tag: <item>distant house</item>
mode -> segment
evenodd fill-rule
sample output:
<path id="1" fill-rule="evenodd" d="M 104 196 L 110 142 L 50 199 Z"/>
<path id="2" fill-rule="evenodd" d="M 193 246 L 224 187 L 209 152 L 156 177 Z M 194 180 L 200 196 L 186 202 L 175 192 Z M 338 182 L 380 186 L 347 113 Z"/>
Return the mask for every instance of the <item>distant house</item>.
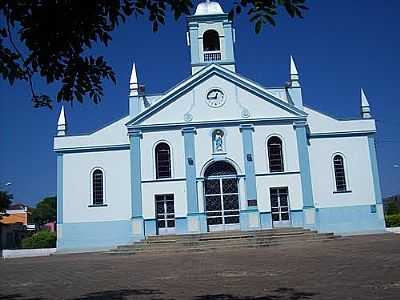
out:
<path id="1" fill-rule="evenodd" d="M 9 207 L 6 211 L 2 216 L 0 220 L 0 223 L 5 224 L 18 224 L 25 225 L 28 230 L 35 230 L 35 225 L 29 224 L 29 219 L 30 213 L 27 206 L 23 204 L 13 204 L 9 206 Z"/>
<path id="2" fill-rule="evenodd" d="M 29 219 L 30 213 L 27 206 L 23 204 L 12 204 L 5 212 L 0 215 L 0 249 L 11 249 L 20 248 L 22 239 L 30 235 L 29 231 L 35 230 L 36 229 L 34 224 L 29 224 Z"/>
<path id="3" fill-rule="evenodd" d="M 56 223 L 54 220 L 53 222 L 49 222 L 45 224 L 44 223 L 41 227 L 41 229 L 45 229 L 51 232 L 55 232 L 56 230 Z"/>
<path id="4" fill-rule="evenodd" d="M 28 207 L 22 204 L 14 204 L 9 206 L 5 213 L 0 220 L 0 223 L 7 224 L 16 224 L 18 223 L 23 225 L 27 225 L 28 223 L 28 216 L 29 212 L 28 211 Z"/>

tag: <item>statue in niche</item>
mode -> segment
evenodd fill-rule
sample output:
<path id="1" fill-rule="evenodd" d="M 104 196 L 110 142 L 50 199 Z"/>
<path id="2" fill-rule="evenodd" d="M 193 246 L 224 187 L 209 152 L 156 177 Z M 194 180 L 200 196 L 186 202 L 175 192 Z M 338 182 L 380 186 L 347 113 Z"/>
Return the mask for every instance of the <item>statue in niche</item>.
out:
<path id="1" fill-rule="evenodd" d="M 216 152 L 220 152 L 224 151 L 224 143 L 223 139 L 224 133 L 220 130 L 216 130 L 214 134 L 214 151 Z"/>

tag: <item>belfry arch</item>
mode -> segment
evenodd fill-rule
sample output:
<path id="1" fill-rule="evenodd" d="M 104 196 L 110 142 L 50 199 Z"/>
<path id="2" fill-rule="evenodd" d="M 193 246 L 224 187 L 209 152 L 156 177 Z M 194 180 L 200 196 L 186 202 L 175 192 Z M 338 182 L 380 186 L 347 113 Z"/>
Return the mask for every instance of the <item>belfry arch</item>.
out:
<path id="1" fill-rule="evenodd" d="M 203 50 L 204 52 L 211 51 L 220 51 L 220 44 L 219 35 L 217 31 L 215 30 L 210 29 L 210 30 L 205 31 L 203 35 Z"/>

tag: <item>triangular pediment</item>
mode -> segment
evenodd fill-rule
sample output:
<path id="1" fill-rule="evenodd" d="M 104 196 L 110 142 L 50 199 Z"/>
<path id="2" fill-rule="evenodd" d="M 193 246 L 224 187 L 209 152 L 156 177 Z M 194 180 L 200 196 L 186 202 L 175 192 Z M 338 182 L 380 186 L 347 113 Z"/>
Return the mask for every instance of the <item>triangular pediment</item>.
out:
<path id="1" fill-rule="evenodd" d="M 159 100 L 146 110 L 130 120 L 127 124 L 128 127 L 133 127 L 148 126 L 154 124 L 170 124 L 200 122 L 207 122 L 260 119 L 276 119 L 305 117 L 306 113 L 300 110 L 290 103 L 277 97 L 263 87 L 237 74 L 217 65 L 210 65 L 200 71 L 176 86 L 163 95 Z M 216 89 L 224 95 L 222 97 L 219 93 L 217 97 L 221 97 L 220 102 L 213 107 L 213 95 L 209 92 Z"/>

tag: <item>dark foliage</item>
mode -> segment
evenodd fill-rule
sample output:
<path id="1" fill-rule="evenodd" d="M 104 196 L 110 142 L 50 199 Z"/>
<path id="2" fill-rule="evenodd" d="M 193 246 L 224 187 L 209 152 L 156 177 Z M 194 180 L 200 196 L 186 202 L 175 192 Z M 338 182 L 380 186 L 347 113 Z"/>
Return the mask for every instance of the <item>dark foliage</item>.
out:
<path id="1" fill-rule="evenodd" d="M 400 227 L 400 214 L 394 214 L 390 215 L 385 215 L 385 222 L 387 227 Z"/>
<path id="2" fill-rule="evenodd" d="M 31 214 L 30 218 L 33 223 L 39 225 L 39 226 L 47 223 L 50 222 L 56 221 L 57 208 L 56 197 L 47 197 L 40 201 L 36 206 L 36 208 L 31 209 Z"/>
<path id="3" fill-rule="evenodd" d="M 7 191 L 0 191 L 0 212 L 3 212 L 8 208 L 12 201 L 13 197 L 13 195 L 8 193 Z"/>
<path id="4" fill-rule="evenodd" d="M 177 19 L 184 15 L 190 15 L 194 6 L 191 0 L 87 0 L 83 1 L 75 0 L 1 0 L 0 5 L 0 18 L 5 21 L 0 24 L 0 75 L 12 85 L 17 80 L 25 81 L 29 84 L 32 95 L 32 102 L 34 107 L 52 107 L 53 100 L 50 96 L 36 92 L 33 85 L 34 76 L 40 77 L 48 83 L 59 83 L 60 87 L 57 96 L 57 101 L 80 102 L 87 96 L 95 103 L 99 103 L 103 94 L 103 80 L 116 81 L 114 72 L 103 57 L 89 54 L 92 47 L 97 43 L 108 46 L 112 39 L 110 33 L 114 30 L 130 16 L 143 16 L 147 17 L 154 31 L 158 30 L 160 24 L 165 24 L 166 13 L 171 13 Z M 268 24 L 275 25 L 275 17 L 279 8 L 283 7 L 291 17 L 303 17 L 302 13 L 307 9 L 304 4 L 306 0 L 239 0 L 234 2 L 228 16 L 232 19 L 245 9 L 251 22 L 255 23 L 255 31 L 259 33 L 263 25 Z"/>
<path id="5" fill-rule="evenodd" d="M 390 201 L 387 203 L 386 214 L 389 215 L 395 215 L 400 213 L 400 211 L 395 201 Z"/>

